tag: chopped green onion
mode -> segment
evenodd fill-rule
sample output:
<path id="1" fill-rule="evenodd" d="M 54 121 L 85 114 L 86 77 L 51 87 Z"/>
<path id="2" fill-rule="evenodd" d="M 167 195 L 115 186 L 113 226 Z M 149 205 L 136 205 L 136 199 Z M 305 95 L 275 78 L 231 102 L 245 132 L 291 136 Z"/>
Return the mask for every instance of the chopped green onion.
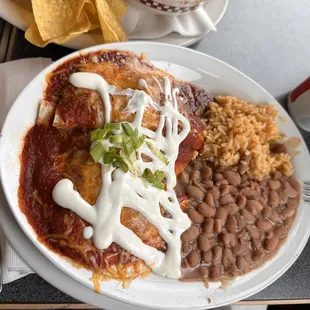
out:
<path id="1" fill-rule="evenodd" d="M 120 130 L 121 128 L 121 127 L 120 123 L 106 123 L 104 126 L 105 129 L 112 130 Z"/>
<path id="2" fill-rule="evenodd" d="M 145 136 L 143 135 L 141 136 L 136 140 L 134 144 L 135 150 L 139 149 L 144 143 L 145 141 Z"/>
<path id="3" fill-rule="evenodd" d="M 103 162 L 106 164 L 112 164 L 114 160 L 116 155 L 115 150 L 110 150 L 109 148 L 109 151 L 105 152 L 103 156 Z"/>
<path id="4" fill-rule="evenodd" d="M 168 165 L 168 160 L 165 155 L 150 142 L 148 141 L 146 141 L 147 146 L 148 146 L 152 153 L 166 165 Z"/>
<path id="5" fill-rule="evenodd" d="M 90 153 L 96 163 L 102 158 L 103 163 L 121 169 L 126 173 L 129 171 L 134 175 L 140 177 L 144 185 L 150 184 L 159 189 L 164 189 L 166 184 L 162 181 L 165 179 L 165 174 L 161 171 L 157 170 L 153 173 L 149 168 L 145 169 L 142 175 L 136 156 L 136 152 L 145 142 L 145 136 L 143 135 L 139 136 L 139 133 L 137 129 L 133 129 L 129 123 L 106 123 L 103 129 L 97 129 L 91 132 L 91 136 L 90 138 L 91 142 L 98 141 L 98 143 L 91 149 Z M 168 161 L 164 154 L 159 150 L 150 142 L 146 142 L 152 153 L 167 165 Z M 110 139 L 108 140 L 112 145 L 107 151 L 100 141 Z M 123 133 L 115 132 L 113 130 L 120 130 L 122 127 Z"/>
<path id="6" fill-rule="evenodd" d="M 154 174 L 152 172 L 149 168 L 146 168 L 143 173 L 142 176 L 143 178 L 153 186 L 159 189 L 164 189 L 166 184 L 161 181 L 166 177 L 162 171 L 156 170 Z"/>
<path id="7" fill-rule="evenodd" d="M 127 123 L 123 123 L 122 126 L 123 129 L 125 133 L 129 136 L 134 136 L 135 134 L 135 133 L 131 126 Z"/>
<path id="8" fill-rule="evenodd" d="M 156 180 L 161 182 L 165 177 L 165 175 L 162 171 L 158 170 L 156 170 L 154 174 L 154 176 Z"/>
<path id="9" fill-rule="evenodd" d="M 157 188 L 162 190 L 165 189 L 165 184 L 161 182 L 153 182 L 152 185 Z"/>
<path id="10" fill-rule="evenodd" d="M 129 139 L 127 142 L 122 144 L 123 148 L 125 152 L 125 155 L 130 156 L 135 150 L 133 146 L 132 140 Z"/>
<path id="11" fill-rule="evenodd" d="M 101 129 L 99 128 L 91 132 L 91 134 L 90 141 L 93 142 L 96 140 L 97 140 L 97 136 Z"/>
<path id="12" fill-rule="evenodd" d="M 123 139 L 123 136 L 121 135 L 112 135 L 110 138 L 110 142 L 114 144 L 118 144 L 122 143 Z"/>
<path id="13" fill-rule="evenodd" d="M 136 176 L 140 176 L 141 175 L 141 171 L 137 161 L 135 152 L 131 153 L 131 155 L 129 156 L 126 154 L 124 149 L 123 148 L 120 152 L 120 155 L 122 159 L 127 165 L 129 169 L 130 172 Z"/>
<path id="14" fill-rule="evenodd" d="M 105 150 L 103 144 L 100 142 L 99 142 L 91 149 L 90 153 L 93 158 L 95 162 L 98 162 L 104 154 L 105 152 Z"/>

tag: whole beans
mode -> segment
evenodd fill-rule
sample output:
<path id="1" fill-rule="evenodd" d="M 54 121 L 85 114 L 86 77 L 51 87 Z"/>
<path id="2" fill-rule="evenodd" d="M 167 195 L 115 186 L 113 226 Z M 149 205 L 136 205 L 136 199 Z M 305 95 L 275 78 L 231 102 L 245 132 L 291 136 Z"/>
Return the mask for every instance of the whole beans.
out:
<path id="1" fill-rule="evenodd" d="M 197 209 L 200 214 L 206 217 L 211 217 L 215 216 L 216 210 L 215 208 L 210 207 L 207 203 L 203 202 L 201 202 L 198 207 Z"/>
<path id="2" fill-rule="evenodd" d="M 197 199 L 203 199 L 205 195 L 203 191 L 199 188 L 195 186 L 191 185 L 188 185 L 187 188 L 187 193 L 189 196 L 190 197 Z"/>
<path id="3" fill-rule="evenodd" d="M 195 267 L 200 263 L 201 257 L 199 252 L 197 251 L 194 251 L 190 252 L 187 258 L 188 262 L 190 267 Z"/>
<path id="4" fill-rule="evenodd" d="M 182 268 L 192 270 L 184 273 L 188 277 L 194 276 L 214 281 L 230 276 L 242 274 L 250 270 L 252 265 L 256 265 L 266 260 L 277 251 L 286 238 L 297 211 L 300 195 L 300 185 L 294 178 L 285 176 L 277 170 L 271 177 L 261 180 L 251 179 L 248 175 L 249 163 L 243 160 L 236 168 L 219 168 L 215 169 L 206 166 L 206 162 L 197 157 L 179 176 L 176 192 L 189 197 L 188 208 L 185 210 L 193 225 L 181 235 L 182 247 Z"/>
<path id="5" fill-rule="evenodd" d="M 193 208 L 189 208 L 188 210 L 187 208 L 187 213 L 192 222 L 196 224 L 200 224 L 203 223 L 204 219 L 204 217 L 198 212 L 194 209 Z"/>
<path id="6" fill-rule="evenodd" d="M 200 232 L 198 227 L 197 227 L 193 225 L 191 227 L 184 232 L 181 236 L 182 243 L 183 242 L 190 242 L 194 240 L 198 237 Z"/>

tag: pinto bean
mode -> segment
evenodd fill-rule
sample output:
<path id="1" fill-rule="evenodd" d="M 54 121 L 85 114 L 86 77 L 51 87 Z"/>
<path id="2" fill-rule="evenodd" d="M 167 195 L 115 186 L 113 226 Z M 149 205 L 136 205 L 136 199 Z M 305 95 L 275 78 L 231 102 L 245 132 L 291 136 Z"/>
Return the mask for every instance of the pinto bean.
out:
<path id="1" fill-rule="evenodd" d="M 246 198 L 251 199 L 256 198 L 258 195 L 258 193 L 253 189 L 249 187 L 245 187 L 241 190 L 241 194 L 245 196 Z"/>
<path id="2" fill-rule="evenodd" d="M 191 176 L 190 180 L 193 181 L 199 181 L 200 179 L 200 171 L 198 170 L 193 170 Z"/>
<path id="3" fill-rule="evenodd" d="M 202 170 L 203 177 L 204 179 L 208 179 L 212 174 L 212 169 L 209 167 L 205 166 Z"/>
<path id="4" fill-rule="evenodd" d="M 242 175 L 249 170 L 249 168 L 248 164 L 244 163 L 246 164 L 239 165 L 238 172 Z"/>
<path id="5" fill-rule="evenodd" d="M 291 226 L 294 219 L 294 217 L 289 217 L 285 219 L 284 220 L 283 222 L 286 227 L 290 227 Z"/>
<path id="6" fill-rule="evenodd" d="M 278 192 L 280 199 L 282 202 L 283 203 L 287 203 L 288 201 L 288 193 L 284 190 Z"/>
<path id="7" fill-rule="evenodd" d="M 204 200 L 210 207 L 214 207 L 214 197 L 210 191 L 211 191 L 211 189 L 215 188 L 216 187 L 212 187 L 209 192 L 207 193 L 205 198 Z"/>
<path id="8" fill-rule="evenodd" d="M 200 266 L 199 269 L 199 274 L 203 277 L 207 277 L 209 273 L 209 269 L 205 266 Z"/>
<path id="9" fill-rule="evenodd" d="M 197 251 L 192 251 L 192 253 L 191 251 L 187 257 L 188 262 L 190 266 L 191 267 L 195 267 L 200 263 L 201 257 L 199 252 Z"/>
<path id="10" fill-rule="evenodd" d="M 272 212 L 272 209 L 268 206 L 267 206 L 263 209 L 262 214 L 265 218 L 269 218 Z"/>
<path id="11" fill-rule="evenodd" d="M 291 208 L 287 207 L 288 208 L 285 208 L 282 212 L 283 217 L 286 218 L 290 217 L 294 214 L 296 210 L 295 208 Z"/>
<path id="12" fill-rule="evenodd" d="M 226 227 L 229 232 L 233 233 L 237 230 L 238 224 L 236 217 L 233 215 L 229 214 L 227 218 L 226 225 Z"/>
<path id="13" fill-rule="evenodd" d="M 246 209 L 242 209 L 240 212 L 241 216 L 245 219 L 247 223 L 253 223 L 256 219 L 256 217 Z"/>
<path id="14" fill-rule="evenodd" d="M 259 204 L 261 203 L 255 200 L 248 199 L 246 203 L 246 207 L 248 210 L 254 214 L 256 214 L 262 210 L 263 209 L 263 205 Z"/>
<path id="15" fill-rule="evenodd" d="M 236 243 L 238 244 L 232 248 L 232 252 L 236 255 L 242 255 L 246 253 L 249 249 L 249 244 L 245 242 L 238 242 L 240 243 Z"/>
<path id="16" fill-rule="evenodd" d="M 297 193 L 299 193 L 301 189 L 300 184 L 294 176 L 290 176 L 289 178 L 289 182 L 290 184 Z"/>
<path id="17" fill-rule="evenodd" d="M 286 236 L 288 231 L 286 227 L 282 225 L 278 225 L 280 226 L 276 226 L 274 230 L 275 235 L 279 238 L 281 239 L 285 237 Z"/>
<path id="18" fill-rule="evenodd" d="M 265 255 L 264 250 L 260 248 L 261 249 L 254 250 L 252 253 L 252 259 L 253 261 L 257 261 L 264 257 Z"/>
<path id="19" fill-rule="evenodd" d="M 252 261 L 252 255 L 251 251 L 247 251 L 249 252 L 246 252 L 243 256 L 244 259 L 249 263 L 253 262 Z"/>
<path id="20" fill-rule="evenodd" d="M 245 260 L 243 256 L 237 256 L 236 260 L 236 264 L 239 270 L 240 269 L 245 269 L 249 264 L 249 262 Z"/>
<path id="21" fill-rule="evenodd" d="M 198 227 L 194 225 L 193 225 L 185 231 L 181 236 L 181 240 L 184 242 L 190 242 L 196 239 L 198 236 L 200 232 Z"/>
<path id="22" fill-rule="evenodd" d="M 281 218 L 277 211 L 275 210 L 274 209 L 271 213 L 270 217 L 269 217 L 272 222 L 275 223 L 279 222 Z"/>
<path id="23" fill-rule="evenodd" d="M 258 229 L 254 226 L 252 226 L 248 225 L 247 227 L 246 225 L 246 228 L 249 233 L 251 237 L 251 238 L 256 239 L 258 239 L 260 235 L 260 233 Z"/>
<path id="24" fill-rule="evenodd" d="M 223 223 L 221 219 L 216 219 L 214 222 L 214 231 L 217 233 L 221 232 L 223 225 Z"/>
<path id="25" fill-rule="evenodd" d="M 298 205 L 298 203 L 297 199 L 289 199 L 287 203 L 287 208 L 293 209 L 297 209 Z"/>
<path id="26" fill-rule="evenodd" d="M 280 199 L 279 195 L 277 191 L 271 190 L 269 194 L 269 204 L 272 206 L 274 206 L 280 203 Z"/>
<path id="27" fill-rule="evenodd" d="M 270 238 L 265 240 L 264 245 L 264 246 L 267 251 L 271 251 L 275 250 L 279 243 L 279 239 L 275 235 Z"/>
<path id="28" fill-rule="evenodd" d="M 223 223 L 226 221 L 228 214 L 228 213 L 227 209 L 223 207 L 220 207 L 216 209 L 216 211 L 215 218 L 220 219 L 221 219 Z"/>
<path id="29" fill-rule="evenodd" d="M 281 182 L 278 180 L 268 180 L 267 185 L 268 183 L 268 187 L 272 190 L 279 190 L 281 187 Z"/>
<path id="30" fill-rule="evenodd" d="M 224 246 L 228 246 L 230 244 L 231 240 L 231 234 L 227 232 L 221 232 L 218 237 L 219 237 L 220 244 L 222 244 Z"/>
<path id="31" fill-rule="evenodd" d="M 211 235 L 213 231 L 214 223 L 214 219 L 206 219 L 204 223 L 203 230 L 203 232 L 207 235 Z"/>
<path id="32" fill-rule="evenodd" d="M 223 249 L 221 246 L 217 245 L 213 248 L 213 255 L 212 264 L 214 264 L 215 265 L 220 263 L 222 259 L 222 255 Z"/>
<path id="33" fill-rule="evenodd" d="M 197 209 L 199 213 L 206 217 L 213 217 L 215 215 L 216 211 L 216 209 L 211 207 L 206 203 L 205 202 L 201 202 L 198 207 Z"/>
<path id="34" fill-rule="evenodd" d="M 218 187 L 220 187 L 228 185 L 228 181 L 224 179 L 220 181 L 218 181 L 214 184 Z"/>
<path id="35" fill-rule="evenodd" d="M 186 189 L 187 189 L 187 194 L 192 198 L 199 199 L 203 199 L 205 195 L 205 194 L 201 189 L 197 187 L 192 185 L 188 185 Z"/>
<path id="36" fill-rule="evenodd" d="M 263 220 L 258 220 L 256 224 L 257 228 L 261 230 L 262 231 L 267 231 L 271 229 L 272 228 L 272 224 L 269 220 L 265 219 Z"/>
<path id="37" fill-rule="evenodd" d="M 220 195 L 222 196 L 226 195 L 230 193 L 230 189 L 228 185 L 226 185 L 220 188 Z"/>
<path id="38" fill-rule="evenodd" d="M 274 179 L 276 180 L 280 180 L 282 177 L 282 173 L 280 171 L 276 171 L 274 175 Z"/>
<path id="39" fill-rule="evenodd" d="M 241 177 L 237 172 L 230 170 L 226 169 L 223 173 L 224 178 L 227 180 L 230 185 L 237 186 L 241 183 Z"/>
<path id="40" fill-rule="evenodd" d="M 205 252 L 209 250 L 212 246 L 212 241 L 204 236 L 205 235 L 200 235 L 198 239 L 198 244 L 201 251 Z"/>
<path id="41" fill-rule="evenodd" d="M 283 187 L 287 193 L 289 197 L 294 198 L 297 196 L 297 192 L 296 191 L 291 185 L 288 181 L 286 181 L 283 183 Z"/>
<path id="42" fill-rule="evenodd" d="M 220 181 L 224 179 L 223 175 L 220 173 L 216 173 L 214 176 L 214 180 L 216 181 Z"/>
<path id="43" fill-rule="evenodd" d="M 230 265 L 230 264 L 234 264 L 236 259 L 235 258 L 235 257 L 232 251 L 228 248 L 224 248 L 222 256 L 222 263 L 224 267 L 226 267 Z"/>
<path id="44" fill-rule="evenodd" d="M 193 208 L 189 208 L 188 210 L 187 208 L 187 213 L 192 222 L 196 224 L 200 224 L 203 223 L 204 219 L 204 217 L 198 212 Z"/>
<path id="45" fill-rule="evenodd" d="M 230 195 L 227 195 L 220 197 L 219 201 L 220 205 L 224 205 L 226 204 L 233 203 L 235 202 L 234 198 Z"/>
<path id="46" fill-rule="evenodd" d="M 207 188 L 213 187 L 213 185 L 214 185 L 212 180 L 208 179 L 204 180 L 202 182 L 205 186 Z"/>
<path id="47" fill-rule="evenodd" d="M 189 182 L 189 176 L 184 170 L 180 175 L 178 179 L 182 184 L 188 184 Z"/>
<path id="48" fill-rule="evenodd" d="M 188 254 L 192 249 L 192 245 L 191 243 L 187 243 L 183 242 L 182 245 L 182 251 L 184 254 Z"/>
<path id="49" fill-rule="evenodd" d="M 238 205 L 237 205 L 233 203 L 232 204 L 228 204 L 221 206 L 227 210 L 228 214 L 236 214 L 238 211 Z"/>
<path id="50" fill-rule="evenodd" d="M 219 263 L 218 265 L 212 266 L 209 271 L 209 275 L 212 280 L 217 280 L 219 279 L 221 274 L 221 269 L 222 267 Z"/>
<path id="51" fill-rule="evenodd" d="M 246 204 L 247 199 L 246 198 L 244 195 L 240 194 L 237 196 L 236 202 L 239 208 L 242 209 Z"/>
<path id="52" fill-rule="evenodd" d="M 213 251 L 209 250 L 205 252 L 203 252 L 202 257 L 204 262 L 207 264 L 211 263 L 212 259 L 212 252 Z"/>

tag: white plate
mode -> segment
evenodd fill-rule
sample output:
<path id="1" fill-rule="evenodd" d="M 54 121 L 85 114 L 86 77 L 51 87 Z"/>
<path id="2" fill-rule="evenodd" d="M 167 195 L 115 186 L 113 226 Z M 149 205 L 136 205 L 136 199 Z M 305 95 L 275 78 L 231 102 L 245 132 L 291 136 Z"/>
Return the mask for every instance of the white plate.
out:
<path id="1" fill-rule="evenodd" d="M 124 290 L 114 281 L 106 282 L 101 286 L 101 292 L 107 296 L 129 303 L 146 307 L 178 309 L 204 309 L 231 303 L 256 293 L 270 284 L 286 271 L 297 258 L 307 241 L 310 231 L 308 221 L 310 210 L 302 201 L 298 213 L 287 240 L 276 256 L 261 268 L 236 279 L 227 287 L 223 290 L 217 289 L 219 284 L 213 284 L 208 290 L 200 283 L 187 283 L 166 279 L 153 275 L 145 279 L 134 281 L 128 289 Z M 95 51 L 101 49 L 112 49 L 129 50 L 138 54 L 145 52 L 148 58 L 177 78 L 190 81 L 206 88 L 214 93 L 238 96 L 255 103 L 276 104 L 281 117 L 286 118 L 288 122 L 279 121 L 280 131 L 290 136 L 301 137 L 299 132 L 283 108 L 264 90 L 253 81 L 232 67 L 212 57 L 187 49 L 170 45 L 142 42 L 127 42 L 129 43 L 113 44 L 94 47 L 84 50 L 83 52 Z M 12 211 L 25 233 L 43 254 L 47 257 L 57 266 L 79 282 L 90 288 L 94 285 L 89 280 L 91 273 L 83 269 L 77 269 L 37 242 L 35 234 L 24 216 L 20 211 L 17 202 L 17 191 L 18 187 L 20 142 L 26 131 L 34 122 L 37 114 L 38 101 L 41 97 L 45 82 L 45 75 L 64 61 L 76 56 L 80 52 L 76 52 L 54 63 L 38 75 L 24 90 L 15 102 L 7 117 L 2 131 L 0 157 L 1 178 L 4 191 Z M 6 232 L 20 254 L 35 271 L 56 286 L 78 299 L 92 303 L 99 307 L 103 307 L 105 296 L 100 303 L 101 297 L 91 300 L 89 290 L 85 288 L 85 295 L 80 295 L 64 281 L 56 282 L 54 276 L 42 268 L 43 264 L 33 264 L 34 255 L 29 247 L 10 235 L 16 229 L 5 223 Z M 306 181 L 308 172 L 310 168 L 310 157 L 306 146 L 303 141 L 300 150 L 300 155 L 294 159 L 293 163 L 296 170 L 296 176 L 300 182 Z M 50 272 L 54 271 L 54 266 L 49 266 Z M 213 301 L 209 305 L 208 297 Z"/>
<path id="2" fill-rule="evenodd" d="M 32 22 L 32 10 L 30 1 L 8 0 L 0 0 L 1 3 L 0 8 L 0 17 L 22 30 L 26 30 Z M 100 44 L 102 44 L 102 36 L 99 30 L 84 34 L 83 34 L 61 45 L 75 49 L 81 49 Z M 204 6 L 210 18 L 214 25 L 217 25 L 222 18 L 226 10 L 229 0 L 209 0 Z M 207 33 L 200 36 L 188 37 L 184 37 L 176 33 L 172 33 L 157 40 L 150 40 L 156 42 L 173 44 L 183 46 L 189 46 L 201 40 Z"/>

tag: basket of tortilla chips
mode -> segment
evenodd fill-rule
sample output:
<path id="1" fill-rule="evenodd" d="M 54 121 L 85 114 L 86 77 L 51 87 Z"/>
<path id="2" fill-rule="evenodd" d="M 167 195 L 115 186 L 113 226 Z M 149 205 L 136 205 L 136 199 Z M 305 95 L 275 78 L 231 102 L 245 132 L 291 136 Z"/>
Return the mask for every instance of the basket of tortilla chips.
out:
<path id="1" fill-rule="evenodd" d="M 122 0 L 32 0 L 32 7 L 34 19 L 33 22 L 27 30 L 25 35 L 26 39 L 36 46 L 43 47 L 50 43 L 62 44 L 82 34 L 92 30 L 101 28 L 104 43 L 124 41 L 127 40 L 127 35 L 120 23 L 121 18 L 123 17 L 127 10 L 126 6 Z"/>

